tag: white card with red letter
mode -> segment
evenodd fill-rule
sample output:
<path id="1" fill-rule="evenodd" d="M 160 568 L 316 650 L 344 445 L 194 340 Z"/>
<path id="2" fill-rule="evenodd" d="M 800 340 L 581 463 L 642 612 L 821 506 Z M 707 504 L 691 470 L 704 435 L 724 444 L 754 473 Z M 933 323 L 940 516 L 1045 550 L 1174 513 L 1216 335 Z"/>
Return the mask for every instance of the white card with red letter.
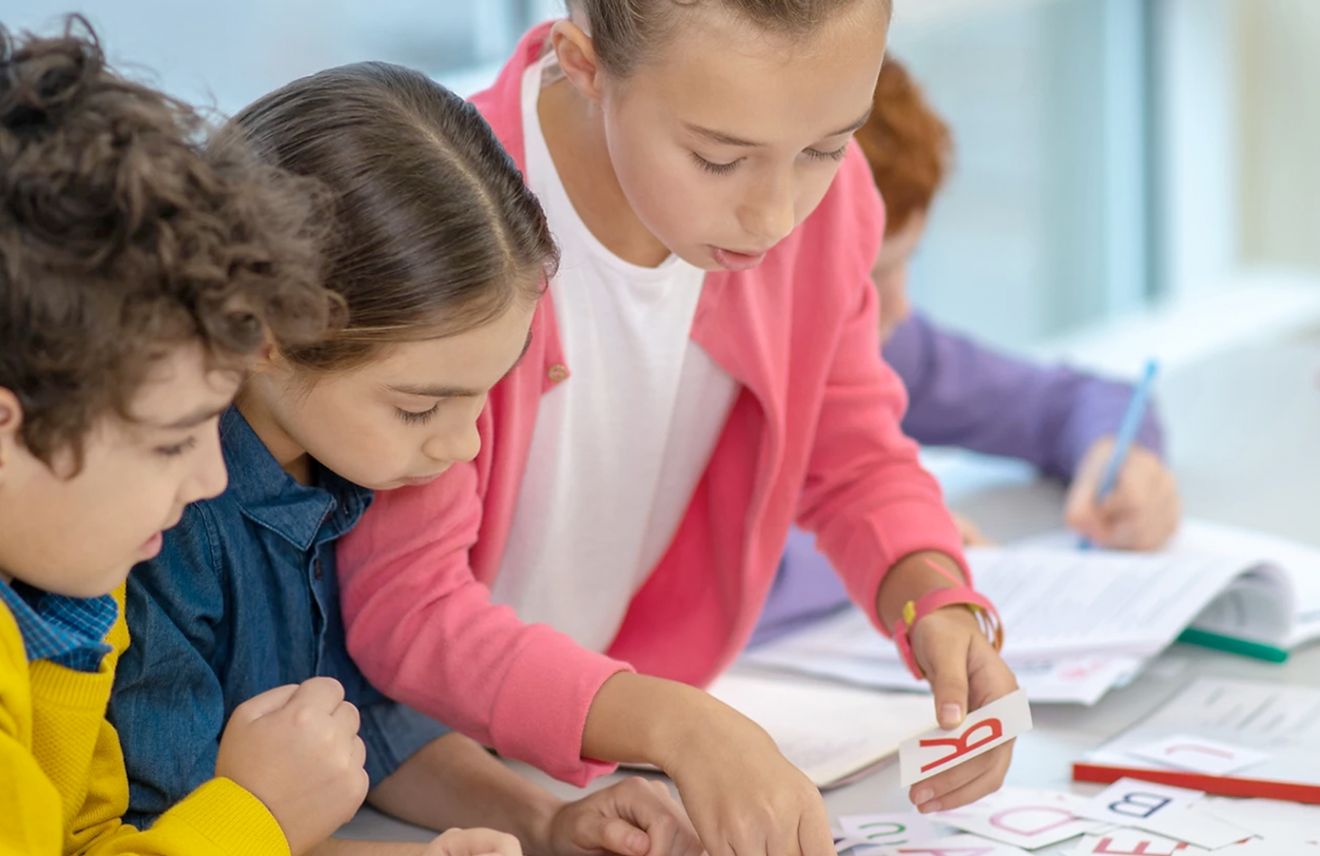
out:
<path id="1" fill-rule="evenodd" d="M 932 815 L 936 820 L 956 827 L 964 831 L 1030 850 L 1042 848 L 1086 834 L 1100 831 L 1104 824 L 1083 818 L 1077 813 L 1089 802 L 1086 798 L 1066 793 L 1011 787 L 1004 788 L 966 807 Z"/>
<path id="2" fill-rule="evenodd" d="M 1131 829 L 1118 829 L 1099 835 L 1086 836 L 1078 847 L 1072 852 L 1073 856 L 1090 856 L 1094 854 L 1104 854 L 1108 856 L 1188 856 L 1210 852 L 1204 849 L 1147 832 Z"/>
<path id="3" fill-rule="evenodd" d="M 1242 747 L 1203 738 L 1186 735 L 1175 735 L 1128 750 L 1129 754 L 1156 762 L 1162 765 L 1217 776 L 1228 774 L 1268 759 L 1269 755 Z"/>
<path id="4" fill-rule="evenodd" d="M 951 730 L 935 729 L 902 742 L 899 747 L 900 763 L 900 782 L 906 787 L 947 770 L 987 752 L 1032 729 L 1031 713 L 1026 695 L 1022 690 L 1017 690 L 969 714 L 961 725 Z"/>

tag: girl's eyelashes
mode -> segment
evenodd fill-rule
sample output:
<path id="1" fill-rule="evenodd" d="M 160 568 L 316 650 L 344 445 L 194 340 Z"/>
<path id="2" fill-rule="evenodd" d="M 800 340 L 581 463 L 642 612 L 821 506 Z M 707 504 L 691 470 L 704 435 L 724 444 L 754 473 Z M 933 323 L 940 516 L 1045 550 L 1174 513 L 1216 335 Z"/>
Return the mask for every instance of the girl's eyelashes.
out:
<path id="1" fill-rule="evenodd" d="M 811 159 L 816 160 L 841 161 L 846 154 L 847 150 L 847 144 L 835 150 L 829 151 L 823 151 L 816 149 L 807 149 L 803 152 Z"/>
<path id="2" fill-rule="evenodd" d="M 170 445 L 160 446 L 154 449 L 155 453 L 163 457 L 172 458 L 180 456 L 194 448 L 197 443 L 196 437 L 191 437 L 179 443 Z"/>
<path id="3" fill-rule="evenodd" d="M 692 157 L 700 168 L 709 173 L 716 175 L 726 175 L 730 173 L 742 162 L 743 158 L 739 158 L 731 162 L 725 163 L 718 163 L 710 161 L 695 152 L 691 152 Z"/>
<path id="4" fill-rule="evenodd" d="M 694 152 L 690 153 L 700 169 L 714 175 L 727 175 L 734 171 L 745 158 L 739 158 L 731 162 L 721 163 L 711 161 Z M 811 148 L 805 149 L 802 154 L 811 160 L 839 162 L 845 157 L 847 150 L 847 144 L 834 150 L 827 151 Z"/>
<path id="5" fill-rule="evenodd" d="M 428 410 L 423 412 L 406 411 L 400 408 L 396 408 L 396 413 L 401 420 L 407 424 L 424 424 L 430 421 L 438 411 L 440 405 L 439 401 Z"/>

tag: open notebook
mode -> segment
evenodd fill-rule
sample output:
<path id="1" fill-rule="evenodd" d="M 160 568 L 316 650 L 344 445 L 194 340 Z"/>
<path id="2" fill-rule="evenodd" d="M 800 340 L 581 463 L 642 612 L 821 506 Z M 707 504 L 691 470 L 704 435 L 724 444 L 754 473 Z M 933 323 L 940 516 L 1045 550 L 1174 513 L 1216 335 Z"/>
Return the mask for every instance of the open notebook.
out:
<path id="1" fill-rule="evenodd" d="M 1289 650 L 1320 638 L 1320 549 L 1265 533 L 1190 519 L 1184 523 L 1175 539 L 1159 556 L 1190 565 L 1197 560 L 1212 560 L 1217 566 L 1210 579 L 1194 584 L 1211 587 L 1206 604 L 1193 618 L 1190 625 L 1207 631 L 1273 645 Z M 1218 580 L 1227 574 L 1227 581 L 1218 585 Z"/>
<path id="2" fill-rule="evenodd" d="M 1043 538 L 1019 545 L 968 550 L 968 556 L 977 586 L 997 605 L 1006 626 L 1005 655 L 1032 701 L 1093 703 L 1108 689 L 1133 675 L 1146 659 L 1162 651 L 1190 624 L 1219 635 L 1251 640 L 1288 649 L 1320 637 L 1320 550 L 1252 532 L 1189 520 L 1168 550 L 1152 555 L 1076 550 L 1076 536 Z M 872 687 L 920 689 L 905 673 L 892 643 L 880 637 L 858 609 L 850 609 L 744 655 L 744 662 L 760 667 L 823 676 Z"/>
<path id="3" fill-rule="evenodd" d="M 822 790 L 843 785 L 870 771 L 896 754 L 902 740 L 935 726 L 934 707 L 930 697 L 901 692 L 878 692 L 799 678 L 759 675 L 736 669 L 723 675 L 709 688 L 712 694 L 759 724 L 769 733 L 785 756 Z"/>

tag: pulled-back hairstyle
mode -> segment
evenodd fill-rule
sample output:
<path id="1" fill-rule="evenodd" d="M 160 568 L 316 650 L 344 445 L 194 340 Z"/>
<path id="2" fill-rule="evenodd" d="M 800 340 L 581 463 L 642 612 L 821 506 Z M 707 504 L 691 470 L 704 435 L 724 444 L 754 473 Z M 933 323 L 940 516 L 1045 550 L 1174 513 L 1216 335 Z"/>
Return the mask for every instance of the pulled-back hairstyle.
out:
<path id="1" fill-rule="evenodd" d="M 920 88 L 900 62 L 891 57 L 886 57 L 879 78 L 870 118 L 864 127 L 857 132 L 857 138 L 870 164 L 876 184 L 886 205 L 886 233 L 897 233 L 915 217 L 929 209 L 949 170 L 952 153 L 952 136 L 947 126 L 926 100 Z"/>
<path id="2" fill-rule="evenodd" d="M 228 130 L 244 137 L 263 157 L 283 169 L 320 180 L 334 196 L 333 233 L 327 247 L 326 285 L 344 299 L 347 323 L 320 343 L 287 351 L 284 355 L 295 365 L 318 373 L 360 366 L 388 344 L 462 332 L 495 319 L 519 297 L 536 298 L 559 261 L 545 215 L 518 170 L 474 107 L 420 72 L 378 61 L 337 67 L 297 80 L 255 102 L 234 118 Z"/>
<path id="3" fill-rule="evenodd" d="M 0 386 L 14 393 L 24 410 L 19 440 L 49 466 L 54 454 L 68 449 L 80 468 L 85 437 L 100 417 L 114 413 L 124 417 L 152 365 L 179 345 L 199 342 L 213 368 L 241 369 L 271 336 L 285 347 L 320 338 L 329 321 L 333 300 L 320 285 L 318 220 L 305 181 L 283 175 L 234 146 L 208 156 L 203 150 L 204 124 L 189 107 L 110 71 L 94 32 L 83 18 L 68 18 L 62 36 L 14 38 L 0 26 Z"/>
<path id="4" fill-rule="evenodd" d="M 659 47 L 665 44 L 673 28 L 675 7 L 694 7 L 703 3 L 718 3 L 742 19 L 773 33 L 796 37 L 811 33 L 838 13 L 862 3 L 869 3 L 881 8 L 887 20 L 892 8 L 892 0 L 564 0 L 570 12 L 577 10 L 585 15 L 597 56 L 607 71 L 618 77 L 626 77 Z"/>

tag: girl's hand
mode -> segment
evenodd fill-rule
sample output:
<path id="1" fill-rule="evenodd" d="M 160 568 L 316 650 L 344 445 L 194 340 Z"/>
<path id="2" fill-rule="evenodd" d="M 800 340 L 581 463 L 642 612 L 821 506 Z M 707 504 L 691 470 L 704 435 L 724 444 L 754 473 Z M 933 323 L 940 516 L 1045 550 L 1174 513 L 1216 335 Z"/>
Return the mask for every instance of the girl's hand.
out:
<path id="1" fill-rule="evenodd" d="M 992 542 L 987 538 L 973 521 L 959 514 L 954 514 L 953 517 L 964 545 L 968 547 L 989 546 Z"/>
<path id="2" fill-rule="evenodd" d="M 909 635 L 916 660 L 926 675 L 933 690 L 938 722 L 945 729 L 955 728 L 965 720 L 967 714 L 1017 689 L 1016 678 L 986 637 L 977 620 L 966 607 L 954 605 L 940 609 L 918 620 Z M 970 803 L 999 789 L 1002 785 L 1011 760 L 1013 741 L 1009 742 L 911 787 L 909 797 L 920 812 L 926 813 L 956 808 Z"/>
<path id="3" fill-rule="evenodd" d="M 1149 450 L 1138 446 L 1131 448 L 1112 491 L 1102 503 L 1097 501 L 1098 490 L 1112 453 L 1114 442 L 1112 438 L 1103 438 L 1095 443 L 1084 456 L 1069 491 L 1065 507 L 1065 519 L 1069 526 L 1101 547 L 1137 550 L 1153 550 L 1162 547 L 1177 529 L 1181 511 L 1176 481 L 1159 457 Z"/>
<path id="4" fill-rule="evenodd" d="M 719 704 L 690 733 L 684 745 L 674 747 L 673 762 L 663 766 L 676 785 L 709 856 L 834 856 L 835 852 L 826 809 L 818 789 L 780 753 L 774 742 L 764 730 L 732 709 Z"/>

